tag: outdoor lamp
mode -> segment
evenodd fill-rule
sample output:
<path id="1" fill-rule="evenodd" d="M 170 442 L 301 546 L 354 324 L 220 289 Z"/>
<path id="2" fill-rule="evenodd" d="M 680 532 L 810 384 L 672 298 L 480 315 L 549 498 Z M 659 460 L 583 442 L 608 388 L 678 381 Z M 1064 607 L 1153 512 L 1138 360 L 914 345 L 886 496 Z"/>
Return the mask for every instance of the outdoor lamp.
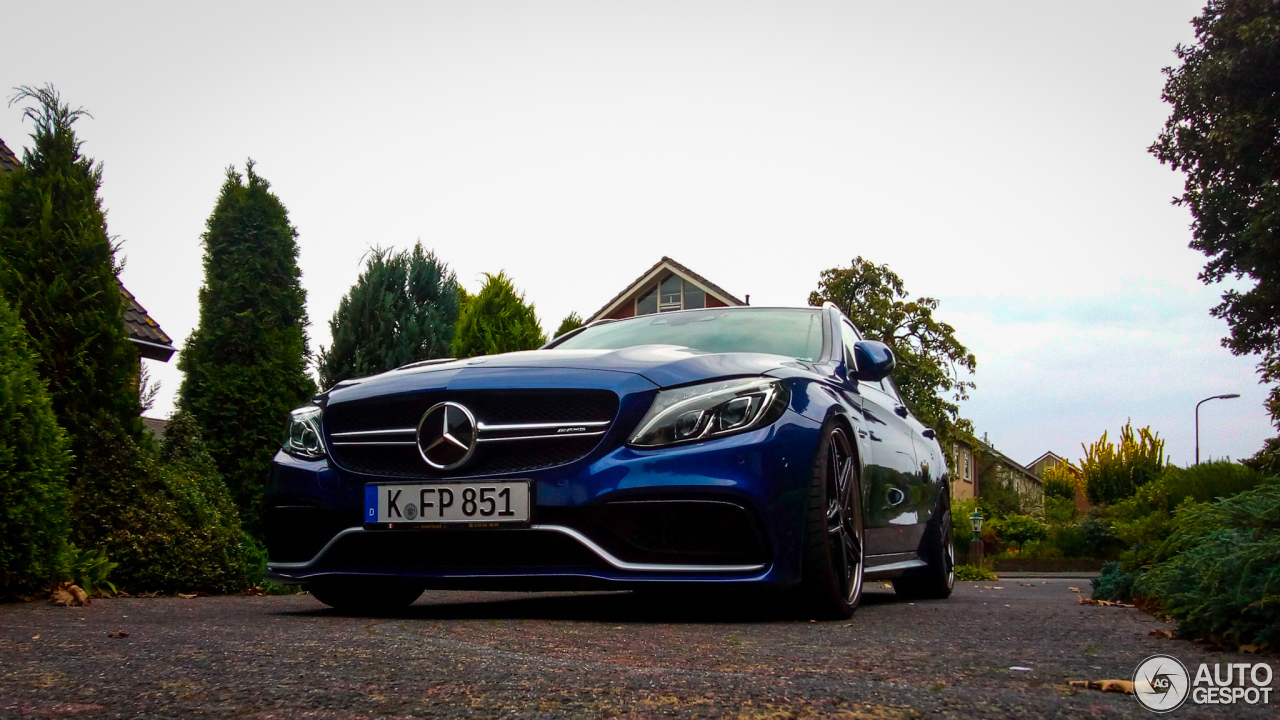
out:
<path id="1" fill-rule="evenodd" d="M 969 518 L 972 525 L 974 535 L 972 540 L 976 541 L 980 539 L 979 536 L 983 523 L 984 519 L 979 511 L 975 510 L 973 514 Z"/>

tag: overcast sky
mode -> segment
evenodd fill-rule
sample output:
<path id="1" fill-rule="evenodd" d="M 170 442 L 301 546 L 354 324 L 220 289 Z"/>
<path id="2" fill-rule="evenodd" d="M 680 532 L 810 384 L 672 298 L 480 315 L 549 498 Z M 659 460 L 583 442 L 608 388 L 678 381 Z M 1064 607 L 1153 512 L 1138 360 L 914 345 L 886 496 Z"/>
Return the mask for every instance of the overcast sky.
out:
<path id="1" fill-rule="evenodd" d="M 1075 459 L 1084 443 L 1130 419 L 1160 431 L 1175 462 L 1192 460 L 1194 403 L 1207 395 L 1239 391 L 1243 399 L 1208 403 L 1202 410 L 1202 455 L 1250 456 L 1271 433 L 1252 359 L 1234 357 L 1219 345 L 1227 325 L 1208 315 L 1221 291 L 1196 280 L 1204 258 L 1189 248 L 1188 212 L 1170 205 L 1183 180 L 1146 153 L 1168 113 L 1159 96 L 1175 44 L 1188 41 L 1201 0 L 1126 2 L 751 3 L 735 2 L 551 2 L 144 4 L 19 3 L 7 7 L 0 87 L 49 82 L 95 116 L 76 125 L 87 154 L 104 162 L 109 229 L 124 242 L 126 284 L 180 345 L 198 319 L 202 230 L 228 166 L 254 157 L 298 227 L 313 349 L 328 343 L 328 321 L 371 245 L 403 247 L 421 238 L 475 291 L 487 272 L 508 271 L 551 331 L 570 310 L 587 316 L 665 254 L 754 304 L 803 305 L 822 271 L 862 255 L 899 272 L 911 293 L 939 298 L 939 315 L 978 356 L 977 389 L 962 410 L 999 449 L 1026 463 L 1047 449 Z M 0 109 L 0 136 L 20 154 L 32 129 L 15 106 Z M 168 414 L 180 379 L 175 360 L 149 366 L 165 387 L 153 415 Z"/>

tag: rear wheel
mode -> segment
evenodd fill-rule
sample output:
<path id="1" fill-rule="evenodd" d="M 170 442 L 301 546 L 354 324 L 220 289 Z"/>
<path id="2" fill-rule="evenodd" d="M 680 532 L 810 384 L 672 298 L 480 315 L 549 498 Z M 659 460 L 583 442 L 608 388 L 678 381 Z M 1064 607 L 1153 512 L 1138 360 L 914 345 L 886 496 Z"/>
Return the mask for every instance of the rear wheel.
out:
<path id="1" fill-rule="evenodd" d="M 836 422 L 825 427 L 815 460 L 809 495 L 809 506 L 802 580 L 800 590 L 802 602 L 812 618 L 841 619 L 850 617 L 859 603 L 863 587 L 864 552 L 863 546 L 864 528 L 861 488 L 856 460 L 847 431 Z"/>
<path id="2" fill-rule="evenodd" d="M 342 612 L 361 614 L 376 614 L 393 612 L 404 609 L 416 601 L 423 591 L 422 585 L 404 581 L 369 579 L 355 580 L 329 580 L 307 585 L 306 589 L 320 602 Z"/>
<path id="3" fill-rule="evenodd" d="M 920 553 L 922 559 L 928 563 L 925 567 L 912 570 L 893 580 L 893 585 L 897 595 L 911 599 L 945 599 L 952 593 L 955 576 L 955 558 L 952 519 L 948 490 L 944 487 L 938 515 L 935 522 L 931 522 L 926 530 Z"/>

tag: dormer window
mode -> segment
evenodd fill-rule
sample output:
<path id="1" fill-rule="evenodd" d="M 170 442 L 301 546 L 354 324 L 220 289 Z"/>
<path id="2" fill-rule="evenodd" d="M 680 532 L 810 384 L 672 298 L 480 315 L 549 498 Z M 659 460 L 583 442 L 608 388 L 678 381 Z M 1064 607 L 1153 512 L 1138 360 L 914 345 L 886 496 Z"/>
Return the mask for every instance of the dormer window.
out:
<path id="1" fill-rule="evenodd" d="M 668 274 L 655 285 L 645 291 L 637 298 L 635 306 L 635 315 L 642 315 L 691 309 L 700 309 L 706 307 L 706 294 L 701 288 L 675 274 Z"/>

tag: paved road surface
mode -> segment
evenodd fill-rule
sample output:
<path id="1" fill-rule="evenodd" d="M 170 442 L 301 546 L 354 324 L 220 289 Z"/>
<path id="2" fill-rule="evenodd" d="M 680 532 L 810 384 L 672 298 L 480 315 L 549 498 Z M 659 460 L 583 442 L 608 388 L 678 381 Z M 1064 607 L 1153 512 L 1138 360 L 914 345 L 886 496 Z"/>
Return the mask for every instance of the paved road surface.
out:
<path id="1" fill-rule="evenodd" d="M 1114 717 L 1153 718 L 1130 696 L 1069 689 L 1068 679 L 1130 678 L 1138 662 L 1152 653 L 1172 653 L 1194 670 L 1196 662 L 1257 662 L 1255 656 L 1211 653 L 1192 643 L 1149 636 L 1149 629 L 1168 627 L 1135 610 L 1079 605 L 1068 580 L 1008 579 L 993 583 L 963 583 L 951 600 L 910 604 L 874 583 L 852 623 L 811 623 L 749 608 L 728 612 L 625 594 L 426 593 L 407 613 L 390 619 L 337 616 L 309 596 L 99 600 L 84 608 L 62 608 L 41 604 L 0 604 L 0 717 L 200 717 L 345 719 L 370 717 L 733 718 Z M 1189 703 L 1169 718 L 1278 717 L 1275 704 L 1268 708 L 1191 707 Z M 127 639 L 108 638 L 109 631 L 128 631 Z"/>

